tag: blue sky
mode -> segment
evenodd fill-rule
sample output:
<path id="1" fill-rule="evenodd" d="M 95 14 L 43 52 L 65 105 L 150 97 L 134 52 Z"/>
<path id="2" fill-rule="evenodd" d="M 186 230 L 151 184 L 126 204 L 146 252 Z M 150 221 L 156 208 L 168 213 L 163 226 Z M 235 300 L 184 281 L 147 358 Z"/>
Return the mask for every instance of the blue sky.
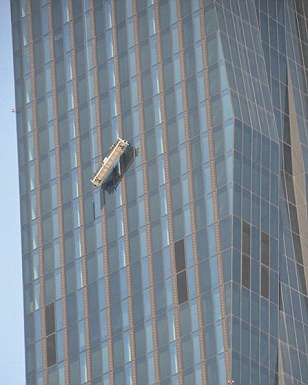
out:
<path id="1" fill-rule="evenodd" d="M 11 30 L 10 17 L 10 0 L 0 0 L 0 91 L 0 222 L 0 385 L 25 385 L 23 317 L 22 288 L 21 252 L 19 206 L 18 171 L 16 129 L 15 115 L 10 111 L 14 106 L 14 87 Z"/>

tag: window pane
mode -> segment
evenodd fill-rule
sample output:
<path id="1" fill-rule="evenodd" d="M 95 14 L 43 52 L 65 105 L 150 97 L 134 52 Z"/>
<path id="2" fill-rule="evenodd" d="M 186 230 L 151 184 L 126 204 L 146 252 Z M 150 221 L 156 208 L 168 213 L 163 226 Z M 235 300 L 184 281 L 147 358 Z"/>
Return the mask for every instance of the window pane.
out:
<path id="1" fill-rule="evenodd" d="M 248 223 L 244 222 L 243 221 L 242 228 L 242 250 L 244 254 L 250 255 L 250 226 Z"/>
<path id="2" fill-rule="evenodd" d="M 48 335 L 54 332 L 55 330 L 55 324 L 54 307 L 54 303 L 51 303 L 45 307 L 45 311 L 46 329 L 46 335 Z"/>
<path id="3" fill-rule="evenodd" d="M 184 241 L 183 239 L 178 241 L 175 244 L 175 253 L 176 267 L 176 271 L 177 273 L 185 269 L 185 256 L 184 245 Z"/>
<path id="4" fill-rule="evenodd" d="M 178 298 L 179 304 L 183 303 L 183 302 L 187 301 L 188 297 L 187 290 L 186 271 L 182 271 L 181 273 L 177 274 L 177 284 Z"/>
<path id="5" fill-rule="evenodd" d="M 269 265 L 269 238 L 267 234 L 263 232 L 262 231 L 261 238 L 261 262 L 267 266 Z"/>
<path id="6" fill-rule="evenodd" d="M 47 337 L 47 366 L 49 367 L 55 364 L 56 362 L 56 349 L 55 334 L 53 334 Z"/>
<path id="7" fill-rule="evenodd" d="M 269 272 L 267 267 L 261 265 L 261 295 L 264 297 L 268 298 L 269 294 Z"/>
<path id="8" fill-rule="evenodd" d="M 242 284 L 248 288 L 250 288 L 250 258 L 244 254 L 242 254 Z"/>

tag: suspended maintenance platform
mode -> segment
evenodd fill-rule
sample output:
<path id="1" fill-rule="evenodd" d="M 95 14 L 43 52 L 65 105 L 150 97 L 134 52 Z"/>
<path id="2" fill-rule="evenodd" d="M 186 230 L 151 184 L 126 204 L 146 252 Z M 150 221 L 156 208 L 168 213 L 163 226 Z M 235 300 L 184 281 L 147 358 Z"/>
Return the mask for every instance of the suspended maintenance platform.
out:
<path id="1" fill-rule="evenodd" d="M 134 159 L 137 154 L 137 152 L 133 146 L 129 144 L 129 142 L 120 138 L 118 138 L 116 142 L 110 147 L 110 152 L 108 156 L 104 158 L 102 165 L 101 165 L 91 181 L 94 186 L 108 191 L 110 194 L 114 191 L 122 179 L 126 171 Z"/>

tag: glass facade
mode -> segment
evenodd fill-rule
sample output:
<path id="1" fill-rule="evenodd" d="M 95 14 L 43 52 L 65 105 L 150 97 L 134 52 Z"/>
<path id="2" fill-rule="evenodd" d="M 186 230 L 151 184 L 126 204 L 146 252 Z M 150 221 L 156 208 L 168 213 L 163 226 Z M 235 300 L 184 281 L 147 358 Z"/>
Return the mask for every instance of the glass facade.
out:
<path id="1" fill-rule="evenodd" d="M 308 58 L 308 6 L 305 0 L 11 0 L 20 185 L 27 385 L 146 385 L 229 385 L 308 385 L 308 118 L 307 114 Z M 118 137 L 128 140 L 139 152 L 115 191 L 104 192 L 93 187 L 90 180 Z"/>

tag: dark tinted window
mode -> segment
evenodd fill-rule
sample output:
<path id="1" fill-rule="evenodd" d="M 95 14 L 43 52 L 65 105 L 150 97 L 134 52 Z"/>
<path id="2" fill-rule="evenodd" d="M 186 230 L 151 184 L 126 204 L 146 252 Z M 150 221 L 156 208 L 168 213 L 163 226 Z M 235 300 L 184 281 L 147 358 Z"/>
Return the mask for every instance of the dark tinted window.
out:
<path id="1" fill-rule="evenodd" d="M 264 297 L 268 298 L 269 296 L 269 272 L 267 267 L 261 265 L 261 295 Z"/>
<path id="2" fill-rule="evenodd" d="M 185 256 L 184 245 L 184 241 L 183 239 L 178 241 L 175 244 L 175 255 L 176 267 L 176 271 L 177 273 L 185 269 Z"/>
<path id="3" fill-rule="evenodd" d="M 54 332 L 55 330 L 55 324 L 54 307 L 54 303 L 51 303 L 45 307 L 45 313 L 46 331 L 46 335 L 48 335 Z"/>

